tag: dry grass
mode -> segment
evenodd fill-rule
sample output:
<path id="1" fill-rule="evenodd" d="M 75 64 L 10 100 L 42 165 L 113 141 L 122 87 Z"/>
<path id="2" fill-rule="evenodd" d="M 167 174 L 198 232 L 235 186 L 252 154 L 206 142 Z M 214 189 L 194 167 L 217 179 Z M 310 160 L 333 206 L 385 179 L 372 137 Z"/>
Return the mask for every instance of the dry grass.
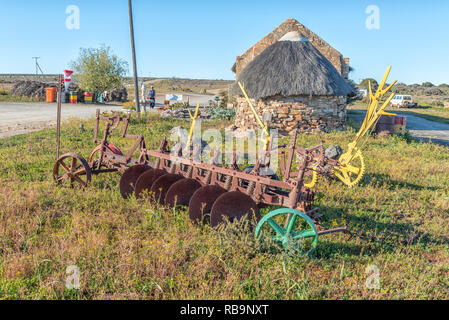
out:
<path id="1" fill-rule="evenodd" d="M 39 132 L 0 140 L 0 299 L 314 299 L 449 299 L 449 226 L 448 221 L 449 201 L 447 173 L 449 169 L 449 149 L 432 144 L 412 143 L 396 138 L 370 139 L 364 152 L 367 164 L 367 174 L 360 186 L 350 189 L 335 181 L 319 180 L 317 204 L 324 216 L 324 226 L 347 225 L 355 232 L 352 240 L 343 235 L 321 237 L 316 253 L 311 258 L 287 254 L 271 244 L 256 242 L 248 228 L 235 226 L 214 230 L 207 226 L 197 227 L 190 222 L 185 211 L 175 211 L 148 203 L 122 199 L 116 187 L 120 177 L 116 174 L 93 177 L 93 184 L 84 192 L 54 186 L 50 176 L 54 158 L 55 129 L 49 129 Z M 93 122 L 84 122 L 85 131 L 80 129 L 79 120 L 64 125 L 62 140 L 63 152 L 74 151 L 86 157 L 93 148 L 92 137 Z M 156 147 L 161 137 L 173 126 L 186 123 L 153 119 L 132 124 L 132 130 L 146 136 L 150 147 Z M 336 143 L 345 146 L 355 134 L 350 131 L 316 136 L 301 136 L 297 144 L 308 146 L 324 141 L 326 145 Z M 81 271 L 80 291 L 65 289 L 66 267 L 76 265 Z M 366 288 L 367 266 L 375 264 L 380 269 L 380 290 Z M 207 125 L 224 127 L 226 123 L 210 123 Z"/>

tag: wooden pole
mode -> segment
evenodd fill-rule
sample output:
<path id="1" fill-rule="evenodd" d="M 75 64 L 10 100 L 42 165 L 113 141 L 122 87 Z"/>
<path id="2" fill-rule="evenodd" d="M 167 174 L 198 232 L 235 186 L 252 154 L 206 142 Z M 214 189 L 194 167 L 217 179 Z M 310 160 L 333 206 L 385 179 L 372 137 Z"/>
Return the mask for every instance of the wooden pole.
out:
<path id="1" fill-rule="evenodd" d="M 135 45 L 134 36 L 133 17 L 132 8 L 132 1 L 128 0 L 129 13 L 130 35 L 131 39 L 132 55 L 133 64 L 134 82 L 135 91 L 136 109 L 137 113 L 140 114 L 140 101 L 138 91 L 139 91 L 138 84 L 137 66 L 136 59 Z"/>
<path id="2" fill-rule="evenodd" d="M 58 87 L 57 100 L 57 138 L 56 136 L 57 141 L 56 158 L 59 159 L 60 151 L 60 139 L 61 119 L 61 113 L 62 99 L 61 95 L 62 83 L 62 75 L 59 75 L 58 80 L 59 78 L 57 89 Z"/>

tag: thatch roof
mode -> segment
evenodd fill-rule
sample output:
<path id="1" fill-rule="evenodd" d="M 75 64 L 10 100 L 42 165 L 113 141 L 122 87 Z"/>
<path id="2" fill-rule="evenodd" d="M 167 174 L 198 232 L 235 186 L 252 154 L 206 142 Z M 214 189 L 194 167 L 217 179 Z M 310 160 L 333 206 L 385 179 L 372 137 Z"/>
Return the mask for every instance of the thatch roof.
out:
<path id="1" fill-rule="evenodd" d="M 343 96 L 351 94 L 353 91 L 351 87 L 344 79 L 335 68 L 309 41 L 303 37 L 293 39 L 290 35 L 265 49 L 262 53 L 252 60 L 238 76 L 236 82 L 231 86 L 230 95 L 243 95 L 237 83 L 239 81 L 244 84 L 246 91 L 250 98 L 259 99 L 274 96 L 296 96 L 300 95 L 327 96 Z"/>

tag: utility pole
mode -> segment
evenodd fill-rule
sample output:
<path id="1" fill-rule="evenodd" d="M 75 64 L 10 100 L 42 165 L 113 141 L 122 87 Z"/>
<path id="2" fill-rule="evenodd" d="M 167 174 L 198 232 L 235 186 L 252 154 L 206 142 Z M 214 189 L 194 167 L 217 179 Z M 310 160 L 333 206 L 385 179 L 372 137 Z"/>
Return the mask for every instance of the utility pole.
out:
<path id="1" fill-rule="evenodd" d="M 132 1 L 128 0 L 129 13 L 130 33 L 131 38 L 132 56 L 133 63 L 134 83 L 135 90 L 136 110 L 139 115 L 141 111 L 140 108 L 140 104 L 138 82 L 137 68 L 136 57 L 135 46 L 134 35 L 133 18 L 132 5 Z"/>
<path id="2" fill-rule="evenodd" d="M 43 72 L 38 62 L 38 59 L 40 59 L 40 57 L 32 57 L 34 58 L 31 58 L 35 60 L 36 74 L 37 76 L 39 72 L 39 69 L 42 75 L 43 73 Z"/>

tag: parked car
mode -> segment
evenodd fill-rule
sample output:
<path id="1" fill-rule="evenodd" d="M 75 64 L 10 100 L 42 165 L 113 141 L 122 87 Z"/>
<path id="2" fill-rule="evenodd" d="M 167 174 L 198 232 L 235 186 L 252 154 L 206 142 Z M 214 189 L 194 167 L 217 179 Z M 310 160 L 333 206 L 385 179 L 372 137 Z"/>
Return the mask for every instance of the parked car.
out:
<path id="1" fill-rule="evenodd" d="M 412 96 L 408 95 L 396 95 L 391 101 L 391 106 L 395 106 L 399 108 L 404 107 L 406 108 L 415 107 L 418 105 L 417 103 L 413 101 Z"/>
<path id="2" fill-rule="evenodd" d="M 356 91 L 356 98 L 362 100 L 364 98 L 368 96 L 368 90 L 363 88 L 357 88 Z"/>

